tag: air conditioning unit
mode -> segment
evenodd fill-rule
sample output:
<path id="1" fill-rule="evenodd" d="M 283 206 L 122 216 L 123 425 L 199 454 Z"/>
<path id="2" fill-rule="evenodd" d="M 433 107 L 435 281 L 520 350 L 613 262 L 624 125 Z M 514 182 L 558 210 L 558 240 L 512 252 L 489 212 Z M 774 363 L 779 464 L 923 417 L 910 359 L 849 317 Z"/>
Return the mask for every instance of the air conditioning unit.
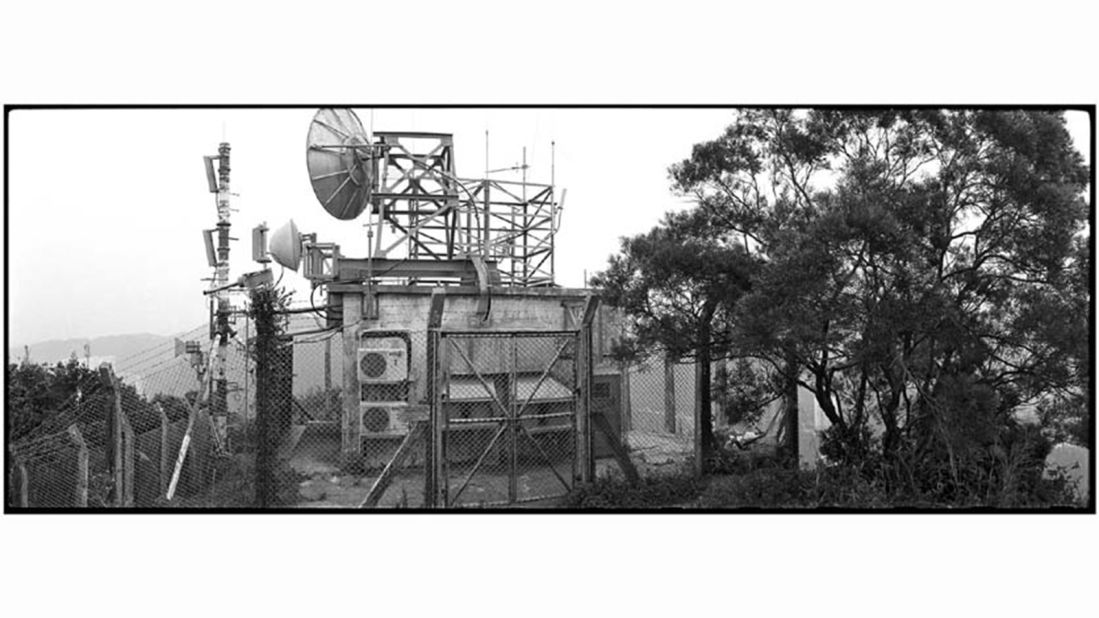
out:
<path id="1" fill-rule="evenodd" d="M 409 433 L 408 410 L 407 404 L 397 403 L 360 402 L 360 411 L 361 432 L 363 436 L 377 435 L 402 435 Z"/>
<path id="2" fill-rule="evenodd" d="M 358 374 L 360 382 L 365 384 L 378 383 L 397 383 L 407 380 L 408 374 L 408 353 L 406 348 L 360 348 L 358 352 Z"/>

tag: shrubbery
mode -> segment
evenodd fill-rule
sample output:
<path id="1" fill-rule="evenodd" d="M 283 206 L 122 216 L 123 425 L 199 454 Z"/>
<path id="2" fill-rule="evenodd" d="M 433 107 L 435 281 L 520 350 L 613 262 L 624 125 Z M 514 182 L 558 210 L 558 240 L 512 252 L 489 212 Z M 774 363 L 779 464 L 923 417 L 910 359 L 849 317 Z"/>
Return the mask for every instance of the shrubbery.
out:
<path id="1" fill-rule="evenodd" d="M 707 464 L 711 475 L 699 480 L 688 476 L 647 479 L 635 487 L 619 479 L 603 479 L 574 491 L 563 506 L 586 509 L 690 507 L 724 509 L 872 509 L 913 508 L 917 509 L 1002 508 L 1042 509 L 1080 506 L 1063 474 L 1043 475 L 1044 461 L 1051 445 L 1035 428 L 1022 427 L 1002 436 L 994 450 L 975 446 L 963 453 L 955 453 L 955 462 L 964 461 L 963 467 L 952 470 L 947 462 L 928 456 L 917 465 L 912 453 L 902 453 L 888 460 L 872 449 L 856 462 L 821 464 L 816 470 L 795 470 L 790 462 L 775 455 L 732 450 L 718 450 Z"/>
<path id="2" fill-rule="evenodd" d="M 814 471 L 779 468 L 761 468 L 746 474 L 713 477 L 697 501 L 698 507 L 738 509 L 751 508 L 780 509 L 819 508 L 872 509 L 906 508 L 935 509 L 991 507 L 996 508 L 1032 508 L 1037 509 L 1078 506 L 1063 477 L 1048 479 L 1039 478 L 1023 492 L 1017 491 L 1000 494 L 984 495 L 970 488 L 917 492 L 893 485 L 882 475 L 872 471 L 837 466 L 821 468 Z"/>
<path id="3" fill-rule="evenodd" d="M 7 366 L 7 387 L 5 404 L 8 415 L 8 438 L 11 443 L 17 443 L 29 435 L 60 432 L 77 420 L 87 441 L 97 444 L 102 443 L 106 419 L 113 409 L 113 399 L 108 388 L 104 388 L 98 371 L 87 367 L 74 357 L 66 362 L 53 365 L 11 364 Z M 132 385 L 120 382 L 121 404 L 135 432 L 139 434 L 159 428 L 161 421 L 158 405 L 162 407 L 171 423 L 188 418 L 190 407 L 186 399 L 159 393 L 150 399 L 138 393 Z"/>
<path id="4" fill-rule="evenodd" d="M 569 508 L 593 509 L 612 508 L 632 508 L 636 509 L 651 508 L 681 507 L 697 498 L 704 487 L 703 481 L 689 477 L 678 476 L 650 479 L 645 479 L 635 487 L 619 479 L 599 479 L 586 487 L 579 487 L 570 494 L 562 505 Z"/>

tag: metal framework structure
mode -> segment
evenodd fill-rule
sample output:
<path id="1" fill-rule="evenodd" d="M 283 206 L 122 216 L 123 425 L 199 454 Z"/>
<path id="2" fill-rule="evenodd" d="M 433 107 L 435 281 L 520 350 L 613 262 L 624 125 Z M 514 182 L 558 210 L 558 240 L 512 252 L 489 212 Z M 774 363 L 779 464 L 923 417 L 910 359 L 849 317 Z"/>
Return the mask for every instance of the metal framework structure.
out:
<path id="1" fill-rule="evenodd" d="M 321 110 L 316 117 L 309 147 L 312 181 L 322 205 L 338 218 L 352 218 L 366 211 L 370 254 L 364 261 L 343 259 L 335 245 L 314 243 L 307 250 L 307 276 L 320 280 L 393 281 L 412 284 L 469 283 L 474 261 L 486 268 L 492 285 L 535 287 L 554 286 L 554 237 L 558 227 L 560 208 L 553 184 L 528 183 L 524 164 L 522 180 L 462 179 L 456 175 L 453 134 L 414 132 L 377 132 L 368 137 L 350 110 Z"/>

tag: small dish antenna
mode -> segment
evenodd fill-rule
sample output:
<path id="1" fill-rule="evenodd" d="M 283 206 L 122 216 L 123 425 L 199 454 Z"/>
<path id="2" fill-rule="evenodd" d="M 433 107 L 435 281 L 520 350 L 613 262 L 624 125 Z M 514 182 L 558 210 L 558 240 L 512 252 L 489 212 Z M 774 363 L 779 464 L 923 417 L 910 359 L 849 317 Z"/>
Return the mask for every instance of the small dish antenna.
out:
<path id="1" fill-rule="evenodd" d="M 275 262 L 293 271 L 297 271 L 301 263 L 302 257 L 301 236 L 294 222 L 290 220 L 271 235 L 269 246 L 269 253 Z"/>
<path id="2" fill-rule="evenodd" d="M 344 108 L 321 108 L 314 116 L 307 138 L 307 166 L 312 186 L 316 196 L 328 213 L 339 220 L 352 220 L 359 216 L 369 205 L 377 179 L 377 167 L 374 147 L 368 134 L 352 110 Z"/>

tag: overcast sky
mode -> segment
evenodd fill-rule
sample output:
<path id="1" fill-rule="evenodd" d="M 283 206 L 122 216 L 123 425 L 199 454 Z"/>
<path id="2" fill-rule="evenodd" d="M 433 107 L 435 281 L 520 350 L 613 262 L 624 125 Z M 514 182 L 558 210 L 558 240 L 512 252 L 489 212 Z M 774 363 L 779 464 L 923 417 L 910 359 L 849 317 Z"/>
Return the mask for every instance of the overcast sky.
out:
<path id="1" fill-rule="evenodd" d="M 215 154 L 223 136 L 231 145 L 231 188 L 234 193 L 233 234 L 231 277 L 258 268 L 251 260 L 250 229 L 264 220 L 273 230 L 292 217 L 302 232 L 317 232 L 319 240 L 339 242 L 342 254 L 358 258 L 366 253 L 365 221 L 340 222 L 329 217 L 314 198 L 305 166 L 305 138 L 314 109 L 211 110 L 20 110 L 11 112 L 9 130 L 9 344 L 15 346 L 47 340 L 145 332 L 168 335 L 194 327 L 207 320 L 202 278 L 210 276 L 200 231 L 216 224 L 215 196 L 208 192 L 202 157 Z M 464 177 L 481 177 L 485 162 L 484 130 L 490 131 L 490 166 L 494 169 L 518 164 L 526 145 L 531 182 L 550 182 L 550 141 L 556 141 L 556 183 L 568 191 L 556 253 L 558 284 L 580 287 L 584 274 L 603 268 L 621 237 L 647 230 L 668 210 L 687 206 L 668 191 L 667 166 L 689 155 L 692 144 L 715 137 L 730 120 L 729 110 L 671 109 L 378 109 L 373 112 L 374 130 L 453 132 L 457 172 Z M 1087 157 L 1088 115 L 1076 112 L 1067 114 L 1069 131 Z M 289 271 L 282 282 L 296 290 L 297 300 L 307 299 L 309 287 L 301 276 Z M 355 110 L 365 124 L 370 124 L 370 109 Z"/>

